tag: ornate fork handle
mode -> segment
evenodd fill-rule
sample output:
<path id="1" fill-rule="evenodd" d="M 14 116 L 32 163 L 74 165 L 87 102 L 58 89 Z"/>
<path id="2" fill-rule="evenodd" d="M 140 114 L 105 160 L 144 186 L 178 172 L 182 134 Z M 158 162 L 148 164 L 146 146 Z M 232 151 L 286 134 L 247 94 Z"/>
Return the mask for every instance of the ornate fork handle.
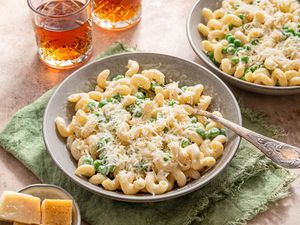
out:
<path id="1" fill-rule="evenodd" d="M 198 110 L 196 114 L 205 116 L 214 120 L 222 124 L 231 130 L 251 143 L 264 153 L 268 157 L 273 161 L 279 165 L 291 169 L 295 169 L 300 168 L 300 149 L 294 146 L 289 145 L 267 137 L 247 129 L 236 124 L 223 118 L 217 116 L 213 114 L 206 111 Z"/>

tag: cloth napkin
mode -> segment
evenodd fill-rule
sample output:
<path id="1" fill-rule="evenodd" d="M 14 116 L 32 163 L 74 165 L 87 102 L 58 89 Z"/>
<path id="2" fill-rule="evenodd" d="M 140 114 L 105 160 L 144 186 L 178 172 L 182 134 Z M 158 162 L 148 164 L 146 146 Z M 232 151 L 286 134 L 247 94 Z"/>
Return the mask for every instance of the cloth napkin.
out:
<path id="1" fill-rule="evenodd" d="M 54 89 L 47 92 L 31 104 L 18 111 L 0 134 L 0 145 L 23 163 L 28 168 L 44 183 L 49 183 L 59 185 L 71 193 L 79 205 L 83 219 L 93 225 L 164 225 L 168 224 L 177 225 L 191 224 L 208 225 L 232 225 L 245 224 L 247 220 L 254 218 L 259 212 L 267 209 L 269 203 L 285 197 L 289 195 L 289 185 L 296 177 L 288 171 L 275 165 L 257 150 L 254 146 L 243 140 L 233 160 L 227 168 L 211 182 L 199 190 L 185 196 L 175 199 L 158 203 L 139 204 L 120 202 L 104 198 L 91 193 L 73 183 L 66 175 L 62 173 L 52 160 L 47 151 L 42 138 L 42 123 L 44 110 Z M 278 130 L 267 123 L 261 114 L 243 108 L 243 116 L 244 126 L 269 136 L 274 136 Z M 101 57 L 130 50 L 120 43 L 116 43 L 107 50 Z"/>

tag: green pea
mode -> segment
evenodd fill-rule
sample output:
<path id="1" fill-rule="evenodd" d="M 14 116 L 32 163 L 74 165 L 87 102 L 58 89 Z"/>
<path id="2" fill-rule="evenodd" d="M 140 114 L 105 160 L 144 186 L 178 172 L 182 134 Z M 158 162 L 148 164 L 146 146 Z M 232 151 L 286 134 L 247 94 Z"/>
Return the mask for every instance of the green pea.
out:
<path id="1" fill-rule="evenodd" d="M 257 45 L 259 42 L 259 40 L 257 39 L 253 39 L 250 43 L 253 45 Z"/>
<path id="2" fill-rule="evenodd" d="M 233 47 L 228 47 L 227 50 L 228 54 L 229 54 L 233 55 L 236 51 L 237 50 Z"/>
<path id="3" fill-rule="evenodd" d="M 104 105 L 108 104 L 108 102 L 105 98 L 104 100 L 101 100 L 98 104 L 98 108 L 102 108 Z"/>
<path id="4" fill-rule="evenodd" d="M 97 168 L 97 172 L 98 172 L 104 175 L 107 175 L 115 170 L 116 166 L 114 165 L 101 165 Z"/>
<path id="5" fill-rule="evenodd" d="M 229 24 L 228 27 L 229 31 L 231 31 L 234 27 L 234 25 L 233 24 Z"/>
<path id="6" fill-rule="evenodd" d="M 146 97 L 144 93 L 142 92 L 138 92 L 134 95 L 139 99 L 145 99 Z"/>
<path id="7" fill-rule="evenodd" d="M 198 121 L 197 117 L 193 116 L 191 119 L 191 123 L 197 123 Z"/>
<path id="8" fill-rule="evenodd" d="M 245 76 L 243 76 L 239 79 L 246 81 Z"/>
<path id="9" fill-rule="evenodd" d="M 204 139 L 206 139 L 206 131 L 202 128 L 197 128 L 196 131 L 196 133 Z"/>
<path id="10" fill-rule="evenodd" d="M 169 102 L 169 106 L 174 106 L 176 103 L 177 102 L 173 99 L 172 98 Z"/>
<path id="11" fill-rule="evenodd" d="M 248 63 L 249 59 L 249 57 L 247 56 L 242 56 L 241 59 L 242 62 L 247 63 Z"/>
<path id="12" fill-rule="evenodd" d="M 244 45 L 243 48 L 247 50 L 251 50 L 251 47 L 248 45 Z"/>
<path id="13" fill-rule="evenodd" d="M 93 158 L 90 156 L 85 156 L 83 160 L 83 164 L 86 165 L 93 165 Z"/>
<path id="14" fill-rule="evenodd" d="M 90 111 L 94 111 L 96 108 L 96 103 L 93 101 L 89 101 L 91 102 L 88 102 L 86 106 Z"/>
<path id="15" fill-rule="evenodd" d="M 235 50 L 238 52 L 244 50 L 244 48 L 243 47 L 239 47 Z"/>
<path id="16" fill-rule="evenodd" d="M 238 57 L 233 57 L 231 60 L 233 64 L 238 64 L 240 60 L 239 59 Z"/>
<path id="17" fill-rule="evenodd" d="M 227 47 L 223 47 L 222 49 L 222 53 L 225 54 L 227 54 Z"/>
<path id="18" fill-rule="evenodd" d="M 230 43 L 234 43 L 235 38 L 233 36 L 229 36 L 226 40 Z"/>
<path id="19" fill-rule="evenodd" d="M 227 33 L 224 37 L 227 41 L 228 36 L 229 37 L 233 35 L 230 33 Z"/>
<path id="20" fill-rule="evenodd" d="M 95 160 L 93 164 L 96 170 L 99 169 L 97 168 L 103 164 L 103 161 L 101 160 Z"/>
<path id="21" fill-rule="evenodd" d="M 122 96 L 118 94 L 114 94 L 112 97 L 112 99 L 118 101 L 116 102 L 121 102 L 123 97 L 124 96 Z"/>
<path id="22" fill-rule="evenodd" d="M 140 117 L 142 116 L 142 112 L 140 111 L 136 111 L 134 114 L 134 116 L 139 118 Z"/>
<path id="23" fill-rule="evenodd" d="M 210 51 L 212 52 L 208 52 L 207 54 L 210 59 L 214 59 L 214 52 Z"/>
<path id="24" fill-rule="evenodd" d="M 220 128 L 220 134 L 226 136 L 227 136 L 226 129 L 224 128 Z"/>
<path id="25" fill-rule="evenodd" d="M 255 65 L 253 65 L 249 68 L 251 72 L 255 72 L 253 71 L 257 70 L 258 67 Z"/>
<path id="26" fill-rule="evenodd" d="M 217 128 L 211 128 L 208 132 L 208 138 L 213 138 L 219 135 L 220 134 L 220 130 Z"/>
<path id="27" fill-rule="evenodd" d="M 240 47 L 241 45 L 241 41 L 237 39 L 235 39 L 234 42 L 233 42 L 235 47 Z"/>
<path id="28" fill-rule="evenodd" d="M 152 82 L 151 85 L 151 90 L 154 91 L 155 91 L 156 87 L 160 87 L 160 85 L 158 83 L 154 82 Z"/>
<path id="29" fill-rule="evenodd" d="M 108 175 L 109 173 L 109 168 L 105 165 L 101 165 L 97 168 L 97 172 L 102 174 L 103 175 Z"/>
<path id="30" fill-rule="evenodd" d="M 184 148 L 192 144 L 190 140 L 188 139 L 184 139 L 183 141 L 182 139 L 181 146 L 183 148 Z"/>
<path id="31" fill-rule="evenodd" d="M 121 79 L 125 77 L 124 75 L 118 75 L 116 76 L 111 80 L 115 81 Z"/>
<path id="32" fill-rule="evenodd" d="M 207 54 L 209 58 L 210 58 L 213 63 L 217 65 L 218 63 L 218 61 L 217 63 L 214 57 L 214 53 L 212 52 L 208 52 Z"/>
<path id="33" fill-rule="evenodd" d="M 244 20 L 245 16 L 244 14 L 241 14 L 237 16 L 242 20 Z"/>

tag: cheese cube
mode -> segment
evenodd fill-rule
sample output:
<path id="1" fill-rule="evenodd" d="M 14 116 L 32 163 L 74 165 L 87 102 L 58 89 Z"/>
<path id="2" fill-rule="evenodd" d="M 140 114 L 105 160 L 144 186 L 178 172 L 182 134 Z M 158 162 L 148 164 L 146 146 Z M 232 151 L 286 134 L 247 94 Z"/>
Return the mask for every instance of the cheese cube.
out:
<path id="1" fill-rule="evenodd" d="M 10 221 L 14 221 L 27 224 L 40 224 L 40 199 L 36 197 L 30 195 L 19 193 L 8 191 L 4 191 L 0 199 L 0 220 Z"/>
<path id="2" fill-rule="evenodd" d="M 42 224 L 45 225 L 54 225 L 52 224 L 59 225 L 71 225 L 72 221 L 72 200 L 63 200 L 45 199 L 42 204 Z"/>

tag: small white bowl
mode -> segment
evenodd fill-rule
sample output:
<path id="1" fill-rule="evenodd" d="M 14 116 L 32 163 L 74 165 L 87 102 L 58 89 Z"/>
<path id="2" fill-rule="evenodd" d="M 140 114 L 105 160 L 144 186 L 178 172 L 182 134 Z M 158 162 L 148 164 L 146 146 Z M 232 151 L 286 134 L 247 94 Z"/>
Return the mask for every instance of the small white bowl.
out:
<path id="1" fill-rule="evenodd" d="M 80 225 L 81 223 L 81 217 L 79 208 L 76 202 L 70 194 L 65 190 L 55 185 L 47 184 L 34 184 L 25 187 L 17 191 L 20 193 L 27 194 L 37 197 L 39 197 L 42 201 L 45 199 L 69 199 L 73 201 L 72 220 L 72 225 Z"/>

